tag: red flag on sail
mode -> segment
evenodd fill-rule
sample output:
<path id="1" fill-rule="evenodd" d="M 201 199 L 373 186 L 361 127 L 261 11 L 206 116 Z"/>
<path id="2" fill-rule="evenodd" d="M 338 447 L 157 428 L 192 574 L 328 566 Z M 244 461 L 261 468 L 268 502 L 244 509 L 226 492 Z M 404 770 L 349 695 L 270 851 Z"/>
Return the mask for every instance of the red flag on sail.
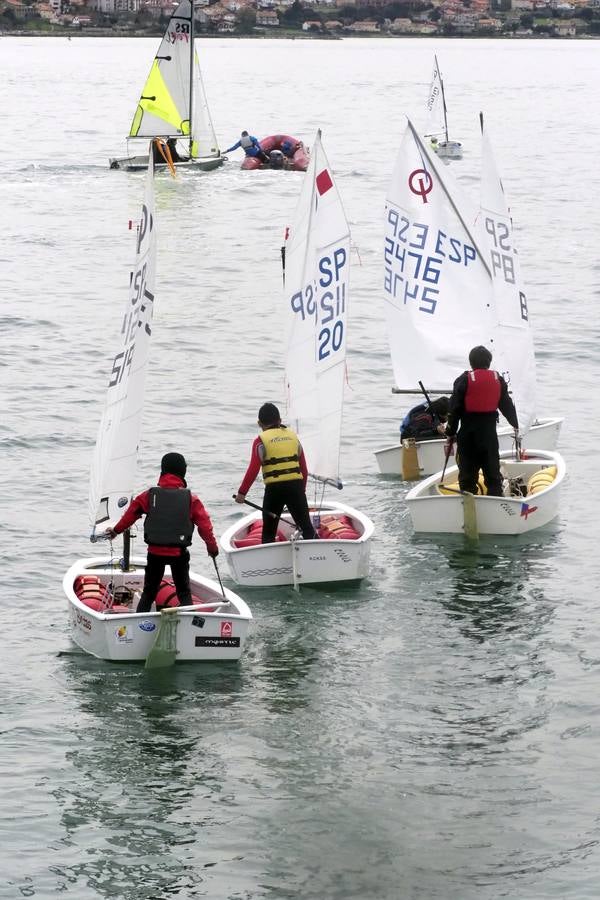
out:
<path id="1" fill-rule="evenodd" d="M 316 177 L 316 185 L 319 195 L 322 195 L 326 192 L 333 186 L 333 182 L 329 173 L 327 169 L 323 169 Z"/>

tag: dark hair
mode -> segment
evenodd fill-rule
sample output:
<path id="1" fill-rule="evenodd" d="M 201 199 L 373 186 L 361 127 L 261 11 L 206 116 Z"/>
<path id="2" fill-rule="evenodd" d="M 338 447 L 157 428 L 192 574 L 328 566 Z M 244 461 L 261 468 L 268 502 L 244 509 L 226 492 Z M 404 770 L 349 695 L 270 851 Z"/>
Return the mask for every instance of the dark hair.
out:
<path id="1" fill-rule="evenodd" d="M 488 369 L 492 360 L 492 354 L 486 347 L 479 345 L 472 349 L 469 354 L 469 363 L 472 369 Z"/>
<path id="2" fill-rule="evenodd" d="M 168 474 L 172 474 L 184 479 L 186 474 L 187 466 L 186 460 L 182 454 L 175 452 L 169 452 L 162 457 L 161 464 L 161 475 Z"/>
<path id="3" fill-rule="evenodd" d="M 258 412 L 258 420 L 260 424 L 265 426 L 274 425 L 278 425 L 282 422 L 278 408 L 273 403 L 267 402 L 261 406 Z"/>
<path id="4" fill-rule="evenodd" d="M 449 410 L 449 400 L 447 396 L 443 396 L 436 399 L 431 402 L 430 411 L 441 418 L 446 418 L 448 414 Z"/>
<path id="5" fill-rule="evenodd" d="M 241 136 L 247 136 L 248 134 L 249 133 L 245 130 L 244 129 L 241 133 Z"/>

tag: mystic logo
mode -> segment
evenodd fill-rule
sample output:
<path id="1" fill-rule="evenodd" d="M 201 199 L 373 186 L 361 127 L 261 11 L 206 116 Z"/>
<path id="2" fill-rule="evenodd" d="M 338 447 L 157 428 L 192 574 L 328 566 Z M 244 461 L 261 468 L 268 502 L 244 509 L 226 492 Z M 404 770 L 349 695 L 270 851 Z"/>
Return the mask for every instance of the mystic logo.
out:
<path id="1" fill-rule="evenodd" d="M 222 621 L 220 629 L 220 634 L 222 638 L 230 638 L 232 635 L 232 621 Z"/>
<path id="2" fill-rule="evenodd" d="M 526 519 L 527 519 L 529 515 L 537 511 L 538 507 L 534 506 L 529 506 L 526 502 L 521 505 L 521 510 L 520 515 Z"/>
<path id="3" fill-rule="evenodd" d="M 412 193 L 422 197 L 424 205 L 427 201 L 427 196 L 431 191 L 433 187 L 433 181 L 431 176 L 425 169 L 417 169 L 412 172 L 408 179 L 408 186 Z"/>
<path id="4" fill-rule="evenodd" d="M 226 637 L 205 637 L 197 636 L 195 639 L 195 647 L 203 647 L 216 648 L 220 647 L 233 648 L 238 648 L 240 645 L 240 638 Z"/>
<path id="5" fill-rule="evenodd" d="M 155 622 L 149 621 L 144 621 L 139 624 L 140 631 L 149 632 L 153 632 L 156 628 Z"/>

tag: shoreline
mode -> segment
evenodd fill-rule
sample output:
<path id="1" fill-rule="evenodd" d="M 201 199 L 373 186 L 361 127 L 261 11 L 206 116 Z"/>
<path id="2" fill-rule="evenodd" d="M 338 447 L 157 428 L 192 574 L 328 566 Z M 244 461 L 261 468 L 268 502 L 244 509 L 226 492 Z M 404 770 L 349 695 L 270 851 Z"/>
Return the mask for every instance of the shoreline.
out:
<path id="1" fill-rule="evenodd" d="M 436 34 L 432 35 L 376 33 L 369 32 L 342 34 L 305 33 L 292 31 L 277 32 L 265 32 L 245 34 L 196 32 L 196 39 L 273 40 L 320 40 L 324 41 L 361 39 L 386 40 L 408 39 L 413 40 L 435 39 L 444 40 L 506 40 L 510 41 L 539 40 L 567 41 L 596 40 L 600 39 L 600 35 L 584 34 L 565 37 L 551 34 L 516 35 L 512 34 Z M 51 31 L 38 29 L 0 30 L 0 37 L 27 37 L 46 38 L 66 37 L 70 39 L 74 37 L 83 38 L 103 37 L 120 38 L 160 38 L 164 33 L 164 29 L 125 32 L 121 29 L 93 28 L 86 27 L 81 29 L 57 28 Z"/>

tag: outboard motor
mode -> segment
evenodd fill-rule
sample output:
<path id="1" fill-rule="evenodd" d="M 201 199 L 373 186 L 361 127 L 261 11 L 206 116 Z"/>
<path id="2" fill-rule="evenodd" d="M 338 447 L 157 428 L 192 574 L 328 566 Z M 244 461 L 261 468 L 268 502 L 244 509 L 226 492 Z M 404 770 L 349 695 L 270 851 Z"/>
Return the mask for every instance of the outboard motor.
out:
<path id="1" fill-rule="evenodd" d="M 280 169 L 284 167 L 285 157 L 281 150 L 272 150 L 270 153 L 270 167 L 274 169 Z"/>

